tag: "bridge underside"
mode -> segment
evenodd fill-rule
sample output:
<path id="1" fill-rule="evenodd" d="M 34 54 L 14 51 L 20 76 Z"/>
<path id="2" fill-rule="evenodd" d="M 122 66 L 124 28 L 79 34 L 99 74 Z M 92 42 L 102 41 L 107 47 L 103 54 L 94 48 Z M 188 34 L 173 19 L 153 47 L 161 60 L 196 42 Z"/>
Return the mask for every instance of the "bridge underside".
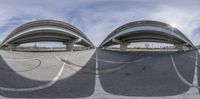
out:
<path id="1" fill-rule="evenodd" d="M 136 32 L 132 33 L 134 32 L 127 33 L 123 35 L 121 35 L 112 39 L 103 45 L 102 48 L 105 47 L 106 47 L 119 44 L 120 46 L 120 50 L 123 51 L 127 50 L 127 46 L 131 43 L 142 42 L 155 42 L 171 44 L 175 45 L 176 48 L 180 51 L 184 50 L 183 49 L 183 47 L 188 47 L 186 48 L 192 49 L 193 46 L 192 46 L 185 41 L 175 36 L 169 35 L 168 35 L 165 33 L 160 32 L 156 31 L 139 31 L 137 32 Z"/>
<path id="2" fill-rule="evenodd" d="M 137 21 L 128 23 L 121 26 L 116 29 L 107 36 L 101 44 L 100 46 L 101 48 L 105 48 L 109 46 L 119 44 L 120 46 L 120 50 L 126 50 L 129 43 L 142 42 L 156 42 L 172 44 L 179 50 L 183 50 L 183 47 L 186 47 L 190 49 L 195 49 L 195 47 L 191 42 L 182 32 L 168 24 L 162 22 L 149 20 L 140 20 L 142 21 Z"/>
<path id="3" fill-rule="evenodd" d="M 30 22 L 20 26 L 20 27 L 17 28 L 6 37 L 0 47 L 7 47 L 11 50 L 15 50 L 17 46 L 24 43 L 37 42 L 48 41 L 59 42 L 63 42 L 64 45 L 66 45 L 67 50 L 73 50 L 73 47 L 75 44 L 80 45 L 87 47 L 94 47 L 94 46 L 84 34 L 79 30 L 71 25 L 60 21 L 52 20 L 38 20 L 36 21 Z"/>
<path id="4" fill-rule="evenodd" d="M 21 44 L 25 43 L 38 42 L 48 41 L 61 42 L 66 45 L 66 49 L 70 51 L 74 49 L 73 48 L 74 44 L 86 46 L 84 47 L 88 47 L 92 46 L 85 41 L 77 37 L 70 35 L 66 35 L 65 33 L 61 33 L 54 31 L 36 31 L 34 32 L 25 34 L 21 36 L 18 36 L 14 38 L 10 41 L 5 44 L 4 47 L 9 47 L 10 50 L 16 50 L 16 47 Z"/>

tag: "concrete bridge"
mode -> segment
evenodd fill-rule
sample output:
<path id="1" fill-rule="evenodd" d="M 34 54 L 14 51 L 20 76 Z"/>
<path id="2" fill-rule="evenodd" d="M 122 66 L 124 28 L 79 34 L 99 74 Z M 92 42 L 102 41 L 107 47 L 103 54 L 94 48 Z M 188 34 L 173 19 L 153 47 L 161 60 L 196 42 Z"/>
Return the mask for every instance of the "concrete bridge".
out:
<path id="1" fill-rule="evenodd" d="M 53 20 L 36 20 L 38 21 L 34 21 L 26 23 L 20 26 L 13 31 L 5 38 L 0 47 L 9 47 L 10 50 L 16 50 L 16 47 L 21 44 L 25 43 L 43 41 L 49 41 L 62 42 L 66 45 L 66 49 L 69 50 L 73 50 L 74 43 L 75 44 L 82 45 L 86 47 L 94 47 L 94 46 L 91 41 L 87 38 L 87 36 L 78 29 L 75 27 L 67 23 L 61 21 Z"/>
<path id="2" fill-rule="evenodd" d="M 140 21 L 137 21 L 126 24 L 122 26 L 121 26 L 108 35 L 101 44 L 100 46 L 101 48 L 105 48 L 112 45 L 120 44 L 120 50 L 124 51 L 127 49 L 127 45 L 130 43 L 139 42 L 159 42 L 173 44 L 179 51 L 184 49 L 182 48 L 185 47 L 186 47 L 190 49 L 194 49 L 195 48 L 194 46 L 188 38 L 181 32 L 176 28 L 168 24 L 156 21 L 144 20 Z"/>

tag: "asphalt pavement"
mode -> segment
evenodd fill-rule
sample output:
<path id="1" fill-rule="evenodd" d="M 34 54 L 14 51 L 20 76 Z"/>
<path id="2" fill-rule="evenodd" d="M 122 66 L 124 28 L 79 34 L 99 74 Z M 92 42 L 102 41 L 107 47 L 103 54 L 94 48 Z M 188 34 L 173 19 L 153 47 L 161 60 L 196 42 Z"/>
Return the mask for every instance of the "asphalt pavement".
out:
<path id="1" fill-rule="evenodd" d="M 200 95 L 198 87 L 198 83 L 200 83 L 200 74 L 199 64 L 200 60 L 197 51 L 178 52 L 129 52 L 109 51 L 97 49 L 99 50 L 92 50 L 68 52 L 26 52 L 0 51 L 0 98 L 77 98 L 84 99 L 82 98 L 101 99 L 103 98 L 108 99 L 153 99 L 157 98 L 176 99 L 199 99 Z"/>

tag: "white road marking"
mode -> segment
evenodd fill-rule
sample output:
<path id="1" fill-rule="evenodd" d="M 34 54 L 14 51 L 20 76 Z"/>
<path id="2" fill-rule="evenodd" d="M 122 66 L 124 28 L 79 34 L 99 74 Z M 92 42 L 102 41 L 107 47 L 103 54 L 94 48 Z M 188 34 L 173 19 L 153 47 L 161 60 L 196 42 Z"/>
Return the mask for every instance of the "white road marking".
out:
<path id="1" fill-rule="evenodd" d="M 13 61 L 20 61 L 31 60 L 35 59 L 48 58 L 50 56 L 38 56 L 40 57 L 35 57 L 31 58 L 27 57 L 13 58 L 3 57 L 4 60 Z"/>
<path id="2" fill-rule="evenodd" d="M 100 99 L 98 98 L 105 99 L 198 99 L 200 98 L 198 93 L 197 93 L 198 95 L 189 95 L 188 93 L 178 94 L 180 95 L 168 96 L 159 96 L 153 97 L 137 96 L 131 96 L 133 97 L 127 96 L 122 96 L 110 94 L 104 91 L 104 90 L 100 82 L 98 72 L 98 62 L 96 59 L 97 76 L 96 74 L 95 84 L 96 82 L 95 86 L 95 90 L 94 94 L 90 97 L 87 97 L 87 99 L 89 98 L 90 99 Z M 96 57 L 97 59 L 99 58 L 97 57 Z"/>
<path id="3" fill-rule="evenodd" d="M 98 53 L 96 49 L 96 74 L 97 78 L 99 74 L 98 61 Z"/>
<path id="4" fill-rule="evenodd" d="M 104 96 L 108 94 L 108 93 L 105 92 L 101 84 L 99 76 L 99 71 L 98 67 L 99 69 L 98 62 L 98 53 L 96 49 L 96 57 L 97 61 L 96 59 L 96 65 L 95 63 L 96 67 L 95 65 L 96 69 L 95 82 L 95 91 L 93 95 L 91 96 L 95 97 L 102 96 L 98 98 L 103 98 Z"/>
<path id="5" fill-rule="evenodd" d="M 152 57 L 144 57 L 146 58 L 142 58 L 135 60 L 134 60 L 127 62 L 118 62 L 116 63 L 121 63 L 122 65 L 123 66 L 119 66 L 112 68 L 104 69 L 100 69 L 99 71 L 98 67 L 95 69 L 98 69 L 98 74 L 103 74 L 118 71 L 116 70 L 120 70 L 126 67 L 128 65 L 126 64 L 132 63 L 144 61 L 149 59 Z M 97 74 L 96 71 L 96 70 L 89 68 L 85 68 L 87 67 L 77 65 L 73 63 L 71 63 L 67 65 L 68 68 L 75 71 L 79 71 L 81 67 L 81 70 L 87 73 Z M 91 57 L 90 58 L 90 59 L 94 59 L 96 62 L 99 61 L 99 58 L 97 58 L 97 54 L 95 58 Z M 65 61 L 60 60 L 60 62 L 65 63 Z M 82 56 L 84 56 L 88 58 L 89 58 L 89 57 L 82 54 Z M 115 62 L 113 61 L 109 61 L 113 63 Z M 107 62 L 106 60 L 102 60 L 102 61 L 106 61 Z M 58 57 L 55 58 L 60 59 Z M 125 64 L 122 64 L 123 63 Z"/>
<path id="6" fill-rule="evenodd" d="M 194 79 L 193 83 L 191 83 L 188 81 L 182 76 L 177 68 L 172 55 L 170 55 L 173 66 L 176 72 L 176 73 L 182 82 L 186 85 L 190 87 L 200 88 L 198 85 L 198 80 L 196 79 L 198 79 L 195 75 L 196 73 L 197 75 L 197 70 L 198 60 L 198 56 L 196 52 L 196 58 L 195 65 Z M 195 84 L 195 85 L 194 86 L 194 84 Z"/>
<path id="7" fill-rule="evenodd" d="M 14 59 L 4 58 L 4 60 L 9 61 L 27 61 L 32 60 L 36 60 L 36 58 L 30 59 L 26 58 L 28 59 L 24 58 L 20 59 Z"/>
<path id="8" fill-rule="evenodd" d="M 57 74 L 52 80 L 47 83 L 46 84 L 35 87 L 27 88 L 12 88 L 0 87 L 0 90 L 7 91 L 19 91 L 17 92 L 22 91 L 33 91 L 42 89 L 47 88 L 51 86 L 57 82 L 61 76 L 65 66 L 65 63 L 63 63 L 62 67 L 60 69 Z M 68 55 L 64 58 L 66 59 Z"/>
<path id="9" fill-rule="evenodd" d="M 199 99 L 199 96 L 189 96 L 184 94 L 186 93 L 182 94 L 173 96 L 169 96 L 159 97 L 161 96 L 157 97 L 136 97 L 132 96 L 134 97 L 124 96 L 112 95 L 108 93 L 103 90 L 99 79 L 98 77 L 100 76 L 96 75 L 96 79 L 95 83 L 96 82 L 95 86 L 95 90 L 94 94 L 90 97 L 86 97 L 92 99 L 104 98 L 109 99 L 109 98 L 118 99 L 164 99 L 162 98 L 167 99 L 183 99 L 181 98 L 188 99 Z M 96 61 L 96 67 L 98 71 L 98 61 Z M 97 54 L 96 52 L 96 57 L 98 60 Z M 195 65 L 197 63 L 196 61 Z M 96 72 L 97 74 L 99 73 L 97 72 Z"/>
<path id="10" fill-rule="evenodd" d="M 186 56 L 196 60 L 196 57 L 190 55 L 184 54 L 184 56 Z"/>
<path id="11" fill-rule="evenodd" d="M 144 61 L 149 59 L 152 57 L 146 57 L 144 58 L 143 58 L 131 61 L 120 66 L 114 67 L 115 68 L 102 69 L 97 68 L 99 67 L 95 68 L 99 70 L 98 71 L 98 73 L 96 73 L 97 71 L 94 69 L 87 68 L 83 66 L 79 66 L 74 64 L 71 64 L 67 65 L 67 67 L 75 71 L 79 71 L 80 69 L 78 68 L 82 68 L 82 71 L 89 73 L 97 74 L 102 74 L 114 72 L 122 69 L 128 66 L 127 65 L 127 64 L 132 63 Z M 98 60 L 97 58 L 96 63 L 97 65 Z"/>
<path id="12" fill-rule="evenodd" d="M 14 69 L 13 70 L 10 70 L 10 69 L 4 69 L 3 67 L 2 69 L 4 69 L 5 71 L 9 71 L 9 72 L 29 72 L 30 70 L 33 70 L 40 66 L 41 63 L 41 60 L 38 59 L 18 59 L 18 60 L 17 59 L 5 59 L 5 61 L 16 61 L 17 62 L 18 61 L 19 62 L 19 61 L 29 61 L 30 60 L 31 61 L 31 60 L 36 60 L 36 61 L 39 61 L 39 63 L 36 65 L 35 66 L 32 66 L 32 68 L 26 69 L 25 70 L 14 70 Z M 0 69 L 1 69 L 1 68 Z"/>
<path id="13" fill-rule="evenodd" d="M 98 57 L 98 59 L 91 57 L 89 57 L 83 54 L 79 54 L 87 58 L 90 58 L 98 61 L 102 61 L 108 63 L 119 64 L 128 63 L 132 63 L 132 61 L 126 61 L 128 62 L 120 61 L 112 61 L 100 59 Z"/>

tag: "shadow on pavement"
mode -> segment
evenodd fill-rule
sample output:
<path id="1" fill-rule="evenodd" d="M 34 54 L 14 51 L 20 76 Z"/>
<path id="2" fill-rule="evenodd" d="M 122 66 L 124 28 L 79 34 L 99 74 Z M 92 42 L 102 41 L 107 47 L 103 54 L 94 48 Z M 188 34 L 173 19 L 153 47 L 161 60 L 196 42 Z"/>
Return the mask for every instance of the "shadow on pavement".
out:
<path id="1" fill-rule="evenodd" d="M 138 58 L 147 57 L 151 56 L 151 59 L 142 62 L 126 64 L 128 66 L 127 67 L 115 72 L 109 73 L 108 74 L 100 75 L 100 80 L 104 90 L 110 94 L 126 96 L 142 96 L 146 97 L 161 96 L 171 96 L 181 94 L 188 91 L 189 87 L 184 84 L 178 77 L 175 71 L 173 66 L 169 55 L 171 54 L 176 55 L 173 57 L 175 58 L 179 58 L 174 60 L 177 62 L 177 67 L 180 71 L 180 72 L 183 76 L 187 80 L 192 83 L 194 72 L 194 63 L 191 63 L 191 61 L 194 62 L 194 59 L 183 56 L 182 53 L 178 53 L 178 54 L 174 52 L 147 52 L 142 54 L 141 52 L 129 52 L 130 57 L 123 57 L 127 60 L 133 60 Z M 106 56 L 109 55 L 110 51 L 99 51 L 99 58 L 105 59 L 111 56 Z M 117 65 L 115 64 L 107 63 L 103 62 L 99 62 L 99 68 L 113 67 Z M 114 56 L 114 52 L 112 52 L 113 60 L 118 60 L 115 58 L 122 58 L 118 51 Z M 193 52 L 188 52 L 184 54 L 190 53 L 189 54 L 193 53 L 194 54 Z M 130 55 L 136 55 L 137 57 L 132 56 Z M 127 54 L 129 53 L 124 53 Z M 100 55 L 103 54 L 105 55 Z"/>
<path id="2" fill-rule="evenodd" d="M 73 75 L 67 78 L 65 78 L 56 82 L 55 84 L 50 87 L 44 89 L 33 91 L 16 92 L 6 91 L 0 90 L 0 94 L 5 97 L 16 98 L 77 98 L 88 97 L 92 95 L 94 91 L 95 81 L 95 75 L 87 73 L 82 72 L 82 70 L 80 70 Z M 27 88 L 25 87 L 26 85 L 29 86 L 33 85 L 36 86 L 41 85 L 47 83 L 45 82 L 36 81 L 29 79 L 23 78 L 23 77 L 14 72 L 12 72 L 12 73 L 1 70 L 0 73 L 1 76 L 0 77 L 1 83 L 0 81 L 0 86 L 6 87 L 10 87 L 12 88 L 13 86 L 19 88 Z M 95 67 L 95 60 L 92 59 L 91 58 L 85 66 L 86 67 Z M 8 68 L 9 68 L 1 56 L 0 60 L 1 64 L 1 66 L 5 66 Z M 95 56 L 95 54 L 92 55 Z"/>
<path id="3" fill-rule="evenodd" d="M 0 57 L 0 87 L 13 88 L 19 88 L 32 87 L 41 85 L 47 83 L 44 81 L 37 81 L 26 78 L 20 75 L 16 72 L 12 70 L 4 60 L 1 55 Z M 0 91 L 1 93 L 2 95 L 2 91 Z"/>

